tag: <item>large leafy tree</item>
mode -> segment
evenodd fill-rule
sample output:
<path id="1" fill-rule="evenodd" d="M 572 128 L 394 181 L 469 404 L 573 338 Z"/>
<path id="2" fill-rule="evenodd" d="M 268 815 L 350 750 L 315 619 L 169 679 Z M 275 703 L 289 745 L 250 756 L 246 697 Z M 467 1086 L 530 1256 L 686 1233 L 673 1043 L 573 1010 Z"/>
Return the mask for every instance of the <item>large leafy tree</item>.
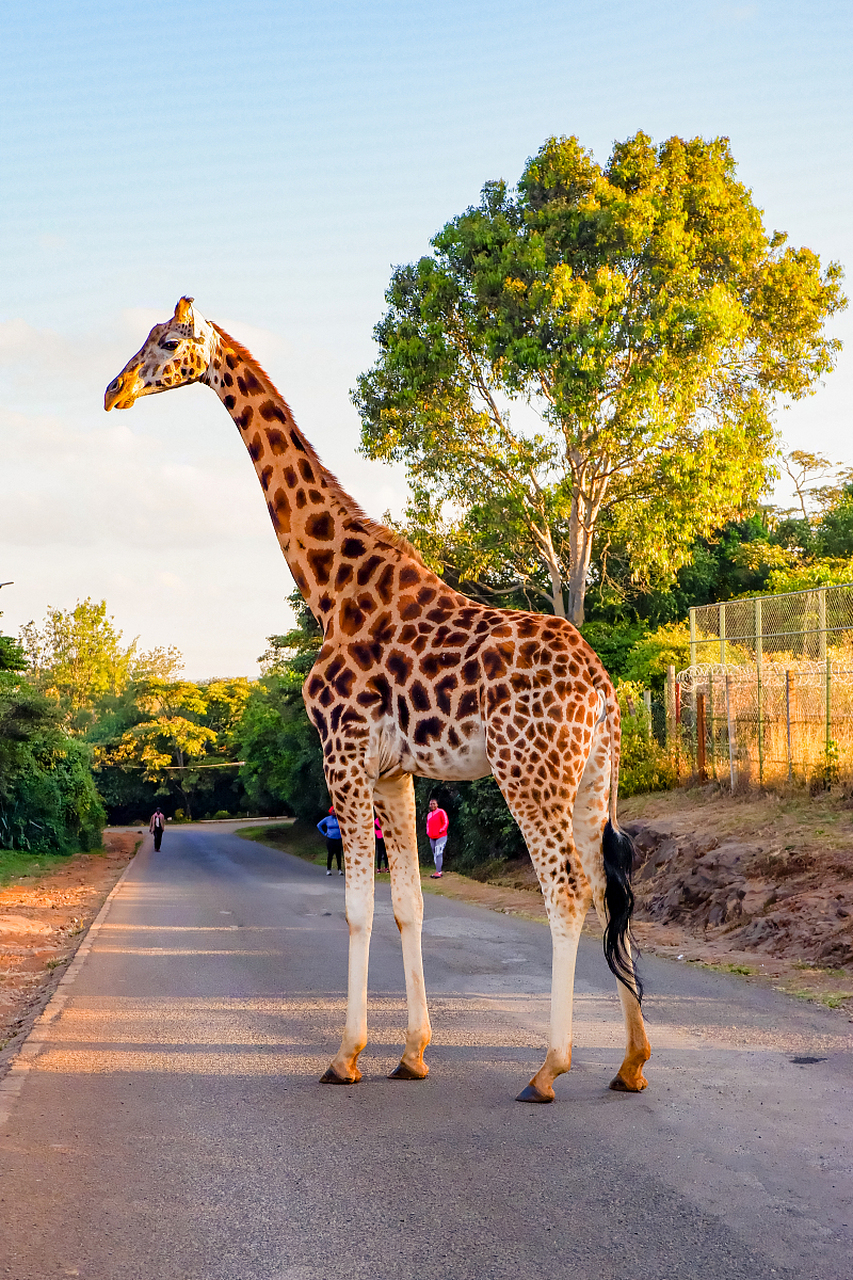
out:
<path id="1" fill-rule="evenodd" d="M 42 628 L 30 621 L 20 633 L 34 682 L 58 705 L 71 729 L 84 729 L 91 721 L 92 708 L 104 696 L 117 694 L 128 684 L 137 656 L 137 644 L 123 645 L 121 631 L 116 629 L 113 618 L 108 615 L 106 601 L 79 601 L 73 610 L 49 608 Z"/>
<path id="2" fill-rule="evenodd" d="M 607 566 L 600 530 L 629 552 L 634 574 L 651 581 L 670 582 L 696 542 L 754 503 L 766 478 L 773 443 L 772 412 L 778 396 L 805 396 L 832 366 L 839 344 L 825 335 L 825 319 L 844 306 L 837 263 L 823 269 L 815 252 L 787 246 L 785 234 L 766 231 L 749 190 L 737 180 L 728 140 L 670 139 L 657 148 L 640 132 L 617 146 L 603 169 L 575 138 L 551 138 L 527 164 L 515 191 L 502 182 L 487 183 L 480 204 L 448 223 L 432 241 L 433 254 L 395 270 L 386 297 L 389 309 L 375 331 L 380 353 L 374 367 L 360 377 L 353 397 L 363 420 L 363 447 L 369 456 L 406 462 L 413 489 L 408 528 L 435 562 L 509 590 L 520 585 L 541 595 L 554 612 L 581 623 L 593 549 Z"/>
<path id="3" fill-rule="evenodd" d="M 50 606 L 41 628 L 32 621 L 22 628 L 21 637 L 26 665 L 35 684 L 58 704 L 68 727 L 73 731 L 87 731 L 107 703 L 123 694 L 131 683 L 152 679 L 167 682 L 176 680 L 183 667 L 182 656 L 175 646 L 160 647 L 144 652 L 139 652 L 137 639 L 126 645 L 104 600 L 98 601 L 86 598 L 69 611 Z"/>
<path id="4" fill-rule="evenodd" d="M 192 816 L 199 799 L 211 793 L 225 768 L 231 771 L 230 757 L 234 736 L 250 693 L 250 682 L 244 678 L 211 681 L 203 684 L 151 676 L 133 684 L 128 691 L 134 712 L 133 723 L 122 732 L 103 741 L 97 754 L 100 770 L 135 773 L 144 783 L 156 783 L 160 794 L 178 793 L 186 816 Z"/>

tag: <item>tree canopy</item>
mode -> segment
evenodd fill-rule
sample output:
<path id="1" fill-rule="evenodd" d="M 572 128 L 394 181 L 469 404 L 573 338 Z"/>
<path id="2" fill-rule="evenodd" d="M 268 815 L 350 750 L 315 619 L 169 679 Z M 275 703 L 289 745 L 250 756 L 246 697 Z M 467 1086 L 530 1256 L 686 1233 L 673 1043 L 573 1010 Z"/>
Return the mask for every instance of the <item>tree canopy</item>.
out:
<path id="1" fill-rule="evenodd" d="M 394 271 L 386 296 L 388 310 L 374 331 L 380 351 L 374 367 L 360 376 L 353 397 L 362 419 L 362 447 L 369 456 L 406 462 L 413 491 L 407 529 L 437 566 L 509 591 L 519 586 L 542 597 L 554 612 L 581 623 L 594 548 L 605 575 L 609 543 L 625 548 L 635 577 L 666 584 L 689 559 L 695 542 L 755 504 L 775 445 L 771 414 L 778 397 L 803 397 L 832 366 L 840 344 L 824 333 L 825 320 L 844 306 L 839 265 L 822 266 L 814 251 L 787 246 L 785 234 L 767 231 L 749 190 L 738 181 L 728 139 L 670 139 L 658 146 L 639 133 L 616 146 L 603 169 L 575 138 L 551 138 L 527 164 L 515 190 L 502 181 L 486 183 L 480 203 L 449 222 L 432 240 L 432 254 Z"/>
<path id="2" fill-rule="evenodd" d="M 287 806 L 299 817 L 316 820 L 325 810 L 328 801 L 319 736 L 307 714 L 301 692 L 303 683 L 315 660 L 322 642 L 322 632 L 297 590 L 288 598 L 295 615 L 296 625 L 289 633 L 268 638 L 268 648 L 260 659 L 263 675 L 251 693 L 235 735 L 244 763 L 240 771 L 240 780 L 251 803 L 263 811 Z"/>

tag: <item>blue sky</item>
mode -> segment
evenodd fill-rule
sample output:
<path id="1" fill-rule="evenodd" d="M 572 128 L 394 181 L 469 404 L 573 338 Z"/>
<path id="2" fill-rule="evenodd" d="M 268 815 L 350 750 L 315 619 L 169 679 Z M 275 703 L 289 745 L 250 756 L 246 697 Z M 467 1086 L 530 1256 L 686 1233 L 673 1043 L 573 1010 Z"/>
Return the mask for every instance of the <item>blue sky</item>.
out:
<path id="1" fill-rule="evenodd" d="M 613 142 L 642 128 L 654 138 L 726 135 L 767 224 L 830 259 L 851 263 L 851 43 L 849 10 L 840 4 L 573 3 L 291 4 L 35 2 L 4 13 L 0 105 L 0 580 L 16 580 L 1 596 L 6 631 L 87 596 L 105 599 L 127 639 L 182 648 L 191 677 L 252 673 L 267 634 L 287 628 L 290 582 L 244 449 L 216 399 L 203 387 L 145 400 L 123 415 L 102 413 L 102 389 L 184 291 L 262 359 L 325 460 L 372 515 L 401 508 L 406 493 L 402 474 L 358 457 L 358 423 L 348 391 L 373 358 L 372 336 L 392 266 L 421 256 L 436 229 L 473 202 L 487 179 L 516 180 L 526 159 L 552 134 L 576 134 L 604 163 Z M 848 344 L 837 370 L 815 397 L 778 416 L 786 442 L 853 465 L 848 407 L 853 393 L 852 323 L 846 314 L 833 329 Z"/>

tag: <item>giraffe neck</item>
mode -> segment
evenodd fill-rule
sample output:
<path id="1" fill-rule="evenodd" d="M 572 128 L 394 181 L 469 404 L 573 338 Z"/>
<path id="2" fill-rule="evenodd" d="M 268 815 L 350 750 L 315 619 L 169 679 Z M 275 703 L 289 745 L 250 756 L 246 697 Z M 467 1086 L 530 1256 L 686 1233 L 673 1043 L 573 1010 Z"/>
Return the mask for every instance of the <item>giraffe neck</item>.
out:
<path id="1" fill-rule="evenodd" d="M 219 341 L 204 380 L 216 391 L 241 433 L 266 497 L 269 513 L 283 553 L 300 592 L 325 633 L 329 627 L 339 595 L 351 579 L 354 585 L 354 563 L 373 557 L 375 570 L 378 543 L 372 524 L 326 468 L 299 429 L 286 402 L 262 368 L 246 350 L 214 325 Z M 383 549 L 398 561 L 404 553 L 390 544 Z M 381 530 L 391 540 L 391 531 Z"/>

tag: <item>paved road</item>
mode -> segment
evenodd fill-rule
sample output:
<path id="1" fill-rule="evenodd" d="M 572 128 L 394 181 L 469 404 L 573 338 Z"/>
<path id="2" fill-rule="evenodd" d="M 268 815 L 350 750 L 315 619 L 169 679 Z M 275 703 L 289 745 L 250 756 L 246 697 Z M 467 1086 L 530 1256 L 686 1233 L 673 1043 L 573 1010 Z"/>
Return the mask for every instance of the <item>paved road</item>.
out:
<path id="1" fill-rule="evenodd" d="M 31 1280 L 76 1276 L 92 1280 L 525 1280 L 721 1280 L 791 1276 L 838 1280 L 853 1276 L 853 1142 L 851 1134 L 851 1025 L 844 1019 L 722 976 L 649 959 L 644 966 L 653 1054 L 646 1093 L 628 1097 L 606 1091 L 622 1047 L 619 1008 L 598 944 L 584 938 L 578 967 L 575 1065 L 549 1107 L 524 1107 L 512 1099 L 541 1060 L 549 978 L 549 938 L 544 927 L 436 897 L 426 899 L 425 960 L 435 1034 L 424 1083 L 389 1083 L 384 1074 L 398 1059 L 404 1022 L 402 965 L 387 883 L 379 887 L 371 961 L 371 1043 L 362 1058 L 365 1080 L 352 1088 L 321 1087 L 316 1081 L 339 1041 L 347 943 L 342 879 L 214 827 L 169 830 L 159 855 L 148 846 L 137 856 L 0 1133 L 0 1276 Z"/>

